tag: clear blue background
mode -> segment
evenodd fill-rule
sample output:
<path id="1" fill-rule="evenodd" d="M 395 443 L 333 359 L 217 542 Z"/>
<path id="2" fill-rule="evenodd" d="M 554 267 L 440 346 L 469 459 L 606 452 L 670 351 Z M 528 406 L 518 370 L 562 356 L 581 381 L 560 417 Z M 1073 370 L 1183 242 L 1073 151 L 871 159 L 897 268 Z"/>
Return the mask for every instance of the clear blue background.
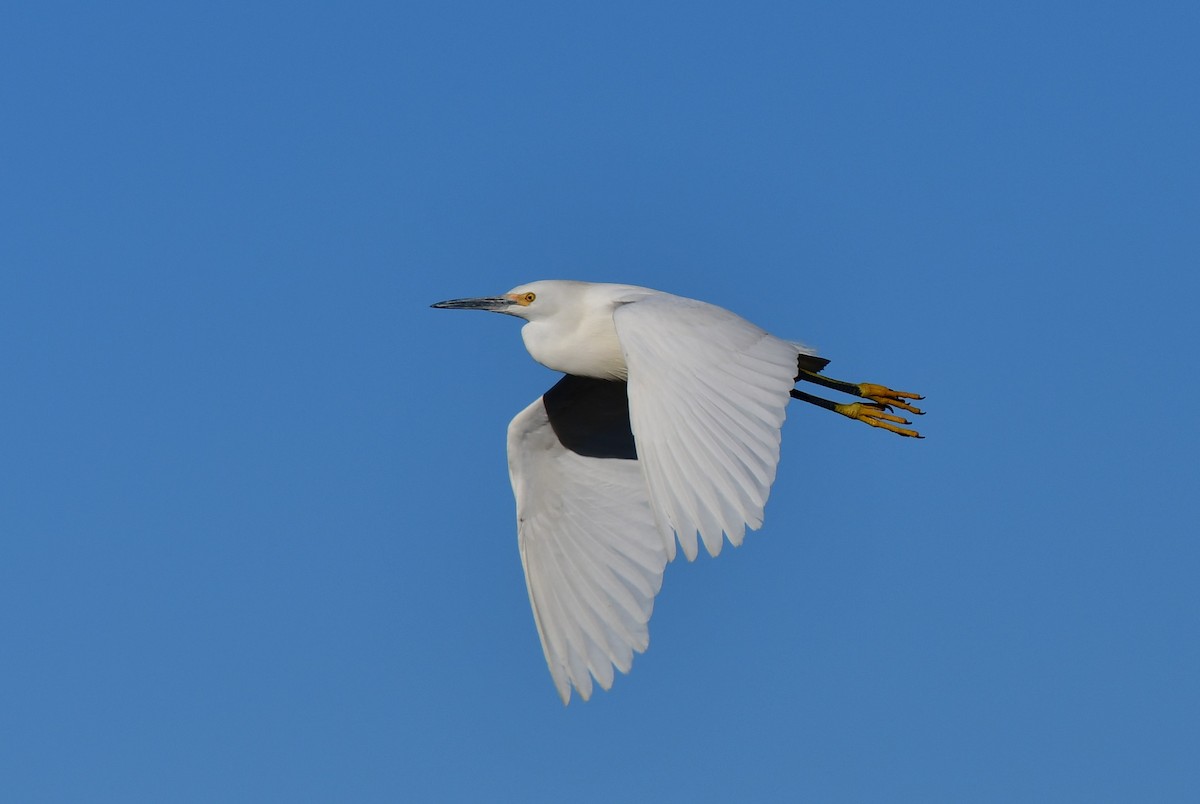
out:
<path id="1" fill-rule="evenodd" d="M 1200 259 L 1200 14 L 1195 3 L 594 3 L 67 3 L 6 4 L 0 15 L 0 771 L 5 801 L 1179 801 L 1200 799 L 1200 631 L 1196 308 Z M 764 529 L 719 558 L 671 565 L 652 622 L 652 647 L 610 691 L 563 709 L 544 665 L 522 583 L 504 452 L 506 422 L 556 379 L 526 356 L 512 319 L 428 309 L 442 298 L 493 294 L 538 277 L 638 283 L 722 304 L 780 335 L 817 344 L 837 375 L 926 393 L 925 442 L 904 440 L 795 404 Z"/>

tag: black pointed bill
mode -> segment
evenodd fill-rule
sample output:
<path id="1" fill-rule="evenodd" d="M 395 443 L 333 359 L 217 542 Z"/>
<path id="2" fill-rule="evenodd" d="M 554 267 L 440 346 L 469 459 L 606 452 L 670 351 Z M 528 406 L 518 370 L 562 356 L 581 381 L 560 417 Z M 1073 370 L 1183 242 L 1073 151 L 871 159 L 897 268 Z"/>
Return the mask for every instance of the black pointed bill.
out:
<path id="1" fill-rule="evenodd" d="M 484 297 L 478 298 L 457 299 L 442 301 L 431 305 L 431 307 L 441 309 L 473 309 L 497 312 L 504 312 L 513 305 L 513 301 L 505 297 Z"/>

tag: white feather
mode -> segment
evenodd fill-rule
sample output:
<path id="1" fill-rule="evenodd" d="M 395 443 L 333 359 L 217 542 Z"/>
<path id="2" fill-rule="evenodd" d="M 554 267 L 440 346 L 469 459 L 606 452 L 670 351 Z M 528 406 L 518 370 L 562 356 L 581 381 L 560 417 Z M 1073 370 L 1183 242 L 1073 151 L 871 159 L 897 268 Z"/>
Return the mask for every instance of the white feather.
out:
<path id="1" fill-rule="evenodd" d="M 545 656 L 560 697 L 568 703 L 572 685 L 586 701 L 592 692 L 591 676 L 606 690 L 613 682 L 613 667 L 628 673 L 634 652 L 643 652 L 649 645 L 648 623 L 667 559 L 666 552 L 656 530 L 641 470 L 636 460 L 586 458 L 564 448 L 551 426 L 541 397 L 511 421 L 508 433 L 509 468 L 517 507 L 519 547 L 534 617 Z"/>
<path id="2" fill-rule="evenodd" d="M 617 307 L 613 317 L 627 367 L 630 418 L 653 509 L 672 559 L 675 553 L 675 535 L 689 561 L 697 556 L 697 533 L 712 556 L 720 553 L 724 532 L 735 546 L 741 543 L 746 528 L 758 529 L 779 459 L 780 431 L 797 370 L 797 355 L 808 350 L 796 343 L 779 339 L 728 311 L 705 303 L 660 292 Z"/>
<path id="3" fill-rule="evenodd" d="M 586 700 L 596 683 L 608 690 L 616 669 L 628 673 L 635 652 L 643 652 L 649 644 L 648 624 L 665 565 L 676 554 L 676 538 L 689 560 L 697 556 L 699 539 L 713 556 L 719 555 L 725 537 L 738 546 L 747 528 L 759 528 L 779 459 L 780 433 L 797 370 L 797 355 L 812 352 L 802 344 L 780 340 L 723 308 L 641 287 L 554 280 L 521 285 L 502 297 L 448 301 L 437 306 L 485 309 L 525 318 L 522 337 L 530 354 L 543 365 L 575 376 L 627 381 L 629 419 L 638 458 L 586 457 L 565 447 L 553 428 L 543 396 L 514 418 L 508 430 L 509 470 L 516 499 L 520 551 L 537 629 L 556 688 L 566 704 L 573 688 Z"/>

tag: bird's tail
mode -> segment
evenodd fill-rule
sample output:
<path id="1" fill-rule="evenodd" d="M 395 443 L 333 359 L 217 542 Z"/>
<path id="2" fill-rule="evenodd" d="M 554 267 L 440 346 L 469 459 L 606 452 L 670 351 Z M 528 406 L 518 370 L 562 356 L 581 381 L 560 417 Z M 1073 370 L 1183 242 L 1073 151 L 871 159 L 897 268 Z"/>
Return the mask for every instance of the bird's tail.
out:
<path id="1" fill-rule="evenodd" d="M 819 373 L 831 362 L 827 359 L 813 355 L 801 353 L 797 357 L 799 371 L 804 372 Z"/>

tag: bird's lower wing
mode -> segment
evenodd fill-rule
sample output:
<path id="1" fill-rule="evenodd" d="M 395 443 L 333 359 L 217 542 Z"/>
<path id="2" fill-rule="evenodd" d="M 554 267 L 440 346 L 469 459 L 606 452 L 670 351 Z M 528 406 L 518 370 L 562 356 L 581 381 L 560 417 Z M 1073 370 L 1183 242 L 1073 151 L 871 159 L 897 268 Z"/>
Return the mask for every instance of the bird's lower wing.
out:
<path id="1" fill-rule="evenodd" d="M 563 447 L 550 423 L 541 397 L 514 418 L 508 430 L 509 468 L 517 506 L 520 552 L 534 616 L 547 663 L 563 703 L 569 702 L 572 685 L 585 701 L 592 695 L 592 677 L 607 691 L 613 682 L 613 667 L 628 673 L 635 652 L 644 652 L 649 642 L 647 626 L 667 559 L 650 511 L 644 479 L 636 459 L 584 457 Z"/>
<path id="2" fill-rule="evenodd" d="M 656 519 L 671 559 L 675 554 L 675 534 L 689 561 L 697 556 L 697 532 L 712 556 L 721 551 L 723 531 L 735 546 L 741 543 L 746 527 L 758 529 L 779 459 L 780 432 L 797 369 L 797 356 L 807 348 L 775 337 L 730 312 L 705 303 L 661 293 L 622 305 L 614 313 L 614 322 L 627 365 L 630 420 Z"/>

